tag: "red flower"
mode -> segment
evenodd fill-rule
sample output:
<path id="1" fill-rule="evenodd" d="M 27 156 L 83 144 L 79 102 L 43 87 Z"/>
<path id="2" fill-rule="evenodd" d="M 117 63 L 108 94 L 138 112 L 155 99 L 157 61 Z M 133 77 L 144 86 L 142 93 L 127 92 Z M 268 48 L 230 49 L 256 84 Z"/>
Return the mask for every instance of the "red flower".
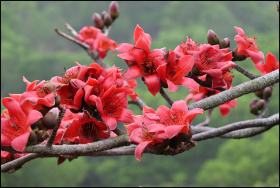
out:
<path id="1" fill-rule="evenodd" d="M 83 144 L 89 143 L 97 141 L 101 138 L 105 138 L 104 139 L 108 138 L 110 134 L 106 124 L 102 122 L 98 121 L 94 118 L 90 116 L 90 114 L 86 111 L 84 111 L 84 113 L 80 115 L 80 117 L 71 124 L 67 129 L 65 133 L 65 139 L 72 139 L 78 136 L 79 136 L 79 141 L 82 145 Z"/>
<path id="2" fill-rule="evenodd" d="M 199 51 L 199 44 L 191 39 L 191 38 L 187 36 L 187 41 L 185 42 L 183 42 L 174 49 L 174 51 L 178 57 L 180 57 L 184 55 L 192 55 L 196 52 Z"/>
<path id="3" fill-rule="evenodd" d="M 161 106 L 157 109 L 156 113 L 159 118 L 161 123 L 165 125 L 166 127 L 164 130 L 166 136 L 170 139 L 174 137 L 179 135 L 179 133 L 190 133 L 190 124 L 194 117 L 198 114 L 203 114 L 204 110 L 197 108 L 190 110 L 187 109 L 187 105 L 185 101 L 181 100 L 179 101 L 175 101 L 170 109 L 165 106 Z"/>
<path id="4" fill-rule="evenodd" d="M 138 161 L 140 161 L 143 153 L 146 147 L 148 146 L 152 146 L 158 143 L 163 143 L 165 138 L 167 138 L 164 133 L 163 131 L 164 131 L 165 126 L 160 124 L 159 119 L 156 115 L 154 110 L 148 107 L 144 106 L 143 111 L 143 115 L 139 116 L 131 116 L 133 117 L 134 123 L 128 124 L 130 125 L 125 125 L 126 128 L 129 135 L 130 141 L 131 142 L 139 143 L 138 144 L 135 151 L 135 156 Z M 157 131 L 152 130 L 156 127 Z"/>
<path id="5" fill-rule="evenodd" d="M 98 97 L 96 101 L 96 105 L 99 112 L 103 121 L 109 125 L 110 129 L 110 130 L 114 130 L 117 126 L 117 120 L 118 122 L 127 123 L 132 123 L 133 121 L 131 116 L 134 115 L 132 111 L 127 109 L 128 104 L 127 97 L 127 93 L 130 93 L 131 88 L 116 88 L 116 86 L 113 86 L 105 92 L 100 98 Z"/>
<path id="6" fill-rule="evenodd" d="M 135 80 L 131 80 L 127 81 L 124 81 L 123 87 L 131 88 L 132 89 L 137 87 L 137 81 Z M 134 102 L 136 101 L 138 96 L 139 96 L 137 93 L 132 90 L 132 93 L 128 93 L 128 94 L 132 99 Z"/>
<path id="7" fill-rule="evenodd" d="M 197 92 L 193 90 L 191 90 L 189 95 L 185 98 L 187 104 L 188 103 L 193 99 L 196 102 L 203 99 L 216 94 L 219 93 L 220 93 L 220 91 L 213 89 L 208 88 L 206 87 L 200 86 L 199 92 Z M 220 113 L 221 111 L 222 116 L 224 116 L 228 115 L 230 111 L 230 107 L 233 108 L 235 108 L 237 104 L 237 100 L 235 99 L 232 100 L 227 102 L 221 105 L 219 105 Z"/>
<path id="8" fill-rule="evenodd" d="M 136 159 L 140 161 L 143 153 L 146 147 L 152 147 L 159 143 L 163 143 L 166 139 L 169 140 L 177 136 L 181 133 L 190 133 L 190 123 L 194 117 L 198 114 L 202 114 L 203 110 L 198 108 L 188 111 L 187 106 L 185 101 L 181 100 L 182 101 L 175 101 L 170 109 L 165 106 L 160 106 L 156 112 L 151 108 L 144 106 L 143 111 L 143 116 L 133 116 L 134 123 L 125 126 L 130 137 L 130 141 L 138 143 L 135 153 Z"/>
<path id="9" fill-rule="evenodd" d="M 32 130 L 30 126 L 41 118 L 43 117 L 41 113 L 40 112 L 36 110 L 32 110 L 28 113 L 25 112 L 21 107 L 18 101 L 17 101 L 12 98 L 5 98 L 1 100 L 3 104 L 7 109 L 8 110 L 4 113 L 9 116 L 9 118 L 4 115 L 1 115 L 1 145 L 4 146 L 12 146 L 15 150 L 20 151 L 22 152 L 25 148 L 29 138 L 29 136 Z"/>
<path id="10" fill-rule="evenodd" d="M 185 77 L 187 73 L 191 70 L 194 64 L 194 60 L 192 56 L 188 55 L 181 56 L 178 60 L 176 57 L 175 52 L 174 52 L 170 50 L 167 59 L 167 63 L 160 65 L 157 71 L 161 79 L 164 83 L 168 85 L 169 91 L 169 92 L 178 90 L 178 86 L 175 85 L 181 85 L 188 88 L 193 89 L 198 91 L 199 90 L 199 86 L 193 79 Z"/>
<path id="11" fill-rule="evenodd" d="M 51 107 L 55 105 L 55 97 L 57 94 L 56 92 L 54 83 L 53 83 L 49 81 L 42 81 L 37 85 L 35 84 L 39 81 L 37 80 L 36 80 L 31 83 L 24 77 L 23 76 L 23 80 L 27 85 L 26 92 L 25 92 L 21 94 L 10 94 L 10 98 L 11 97 L 19 102 L 21 106 L 24 111 L 29 112 L 32 110 L 36 110 L 40 111 L 44 109 L 44 107 Z"/>
<path id="12" fill-rule="evenodd" d="M 223 78 L 223 74 L 227 72 L 230 68 L 236 65 L 236 64 L 231 61 L 232 59 L 232 52 L 228 52 L 228 48 L 223 49 L 219 49 L 219 45 L 215 45 L 213 46 L 203 44 L 205 45 L 201 45 L 200 50 L 196 53 L 193 56 L 195 60 L 194 64 L 198 69 L 201 75 L 202 74 L 206 74 L 213 78 L 217 78 L 222 81 L 223 85 L 218 82 L 212 82 L 212 88 L 221 87 L 227 87 L 226 81 L 223 81 L 224 77 Z M 226 76 L 225 78 L 228 79 Z M 224 75 L 227 76 L 229 75 Z"/>
<path id="13" fill-rule="evenodd" d="M 234 27 L 236 30 L 238 34 L 238 35 L 235 36 L 234 40 L 237 41 L 238 44 L 237 49 L 237 54 L 241 54 L 247 57 L 250 57 L 255 64 L 260 62 L 260 61 L 264 59 L 264 55 L 260 50 L 259 52 L 259 47 L 256 45 L 254 41 L 256 39 L 254 36 L 254 39 L 246 35 L 242 28 L 238 27 Z"/>
<path id="14" fill-rule="evenodd" d="M 109 51 L 109 50 L 113 52 L 115 52 L 115 49 L 117 46 L 116 42 L 111 39 L 108 37 L 102 34 L 99 34 L 97 39 L 94 42 L 94 49 L 97 49 L 98 52 L 98 56 L 102 59 L 106 57 L 107 51 Z"/>
<path id="15" fill-rule="evenodd" d="M 262 75 L 264 75 L 273 71 L 279 69 L 279 60 L 277 63 L 277 60 L 275 56 L 271 53 L 269 52 L 266 57 L 266 62 L 264 63 L 260 62 L 256 64 L 255 65 L 256 68 L 261 72 L 262 72 Z"/>
<path id="16" fill-rule="evenodd" d="M 91 50 L 92 53 L 95 49 L 94 47 L 94 43 L 95 39 L 99 36 L 97 35 L 102 32 L 101 30 L 95 27 L 91 26 L 85 26 L 87 27 L 83 27 L 80 31 L 78 35 L 76 35 L 76 38 L 82 42 L 84 42 L 90 46 Z"/>
<path id="17" fill-rule="evenodd" d="M 138 78 L 143 76 L 149 91 L 155 96 L 160 90 L 161 85 L 160 84 L 160 79 L 156 71 L 159 65 L 165 63 L 163 56 L 165 51 L 162 49 L 155 49 L 152 51 L 150 51 L 151 39 L 150 35 L 144 32 L 142 28 L 137 25 L 134 34 L 134 39 L 135 47 L 131 44 L 125 43 L 120 44 L 116 49 L 121 53 L 118 57 L 126 60 L 130 67 L 123 73 L 122 77 L 129 80 Z"/>

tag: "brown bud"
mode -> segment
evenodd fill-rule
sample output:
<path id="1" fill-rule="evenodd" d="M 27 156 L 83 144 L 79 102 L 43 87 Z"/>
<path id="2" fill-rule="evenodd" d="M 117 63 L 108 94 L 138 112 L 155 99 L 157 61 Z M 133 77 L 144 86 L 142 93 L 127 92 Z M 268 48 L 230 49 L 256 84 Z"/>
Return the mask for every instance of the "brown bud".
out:
<path id="1" fill-rule="evenodd" d="M 43 117 L 42 122 L 43 126 L 47 129 L 53 129 L 57 124 L 57 120 L 59 113 L 59 112 L 58 108 L 54 108 L 52 109 Z"/>
<path id="2" fill-rule="evenodd" d="M 55 93 L 56 95 L 56 88 L 54 83 L 50 81 L 46 81 L 44 83 L 44 87 L 49 90 L 47 91 L 50 93 Z"/>
<path id="3" fill-rule="evenodd" d="M 29 136 L 28 143 L 27 141 L 27 146 L 29 146 L 38 144 L 38 137 L 36 133 L 32 130 Z"/>
<path id="4" fill-rule="evenodd" d="M 96 27 L 100 29 L 103 29 L 104 25 L 103 21 L 101 17 L 98 13 L 94 13 L 93 16 L 93 22 L 95 26 Z"/>
<path id="5" fill-rule="evenodd" d="M 178 137 L 178 141 L 181 142 L 187 142 L 188 143 L 191 139 L 192 135 L 191 132 L 189 133 L 179 133 Z"/>
<path id="6" fill-rule="evenodd" d="M 272 88 L 270 87 L 266 87 L 263 91 L 263 98 L 266 99 L 270 98 L 272 94 Z"/>
<path id="7" fill-rule="evenodd" d="M 61 99 L 59 95 L 58 95 L 56 96 L 55 97 L 55 103 L 54 107 L 58 107 L 60 105 L 61 101 Z"/>
<path id="8" fill-rule="evenodd" d="M 254 92 L 256 96 L 262 99 L 263 97 L 263 89 L 255 92 Z"/>
<path id="9" fill-rule="evenodd" d="M 109 13 L 113 21 L 119 16 L 119 10 L 118 3 L 116 1 L 112 1 L 109 6 Z"/>
<path id="10" fill-rule="evenodd" d="M 207 40 L 209 44 L 214 45 L 219 44 L 219 39 L 215 32 L 213 30 L 209 29 L 207 36 Z"/>
<path id="11" fill-rule="evenodd" d="M 255 98 L 250 102 L 250 105 L 249 105 L 251 109 L 251 106 L 255 106 L 257 104 L 258 100 Z"/>
<path id="12" fill-rule="evenodd" d="M 233 52 L 233 54 L 232 52 L 233 57 L 232 61 L 242 61 L 246 59 L 247 57 L 246 56 L 241 54 L 237 54 L 237 47 Z"/>
<path id="13" fill-rule="evenodd" d="M 256 105 L 258 109 L 258 110 L 262 110 L 263 109 L 265 104 L 265 100 L 263 99 L 262 99 L 258 101 Z"/>
<path id="14" fill-rule="evenodd" d="M 219 43 L 219 47 L 222 49 L 222 48 L 226 48 L 230 47 L 230 42 L 228 38 L 226 38 L 222 39 Z"/>

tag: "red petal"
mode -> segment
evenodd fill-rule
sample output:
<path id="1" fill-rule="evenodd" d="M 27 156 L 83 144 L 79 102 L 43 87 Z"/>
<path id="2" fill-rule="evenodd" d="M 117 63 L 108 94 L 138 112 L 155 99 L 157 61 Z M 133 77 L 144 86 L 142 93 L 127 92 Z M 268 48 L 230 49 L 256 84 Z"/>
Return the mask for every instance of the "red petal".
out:
<path id="1" fill-rule="evenodd" d="M 125 53 L 117 55 L 117 57 L 121 58 L 128 61 L 135 61 L 137 60 L 133 57 L 135 56 L 133 56 L 129 53 Z"/>
<path id="2" fill-rule="evenodd" d="M 145 76 L 145 82 L 147 86 L 149 91 L 151 92 L 154 97 L 160 90 L 161 85 L 159 77 L 157 74 L 153 74 L 151 75 Z"/>
<path id="3" fill-rule="evenodd" d="M 166 63 L 162 65 L 159 65 L 159 66 L 156 70 L 161 80 L 165 83 L 166 83 L 166 71 L 167 63 Z"/>
<path id="4" fill-rule="evenodd" d="M 197 92 L 199 92 L 199 86 L 200 88 L 199 84 L 192 79 L 190 78 L 184 77 L 181 85 Z"/>
<path id="5" fill-rule="evenodd" d="M 18 102 L 11 98 L 4 98 L 3 100 L 2 98 L 2 103 L 7 109 L 8 110 L 11 121 L 15 123 L 17 125 L 21 126 L 26 124 L 26 116 L 22 109 L 21 108 Z"/>
<path id="6" fill-rule="evenodd" d="M 132 44 L 126 43 L 121 43 L 123 44 L 119 44 L 116 48 L 117 51 L 118 49 L 119 53 L 123 54 L 124 53 L 129 53 L 130 49 L 134 46 Z"/>
<path id="7" fill-rule="evenodd" d="M 165 123 L 165 122 L 169 117 L 170 113 L 170 109 L 163 105 L 159 107 L 158 108 L 156 112 L 156 113 L 159 117 L 161 122 L 164 123 Z"/>
<path id="8" fill-rule="evenodd" d="M 135 151 L 135 156 L 136 158 L 140 163 L 142 155 L 145 149 L 148 145 L 149 144 L 153 142 L 151 141 L 145 141 L 139 144 L 138 145 Z"/>
<path id="9" fill-rule="evenodd" d="M 179 134 L 182 130 L 186 133 L 190 132 L 189 131 L 188 127 L 185 125 L 174 125 L 166 127 L 165 132 L 169 139 L 170 139 Z"/>
<path id="10" fill-rule="evenodd" d="M 191 122 L 195 116 L 199 114 L 203 114 L 204 110 L 197 108 L 194 109 L 189 111 L 188 112 L 187 117 L 189 121 L 190 124 Z"/>
<path id="11" fill-rule="evenodd" d="M 178 90 L 178 86 L 176 86 L 173 82 L 168 79 L 166 79 L 169 91 L 168 89 L 168 92 L 176 92 Z"/>
<path id="12" fill-rule="evenodd" d="M 27 120 L 25 128 L 26 128 L 30 126 L 44 116 L 40 113 L 40 112 L 36 110 L 33 110 L 28 114 L 27 119 Z"/>
<path id="13" fill-rule="evenodd" d="M 148 41 L 146 41 L 144 37 L 140 36 L 135 44 L 135 48 L 136 47 L 140 48 L 144 50 L 149 54 L 150 52 L 150 45 Z"/>
<path id="14" fill-rule="evenodd" d="M 223 105 L 219 105 L 220 113 L 221 111 L 222 116 L 225 116 L 229 114 L 230 110 L 230 108 L 228 104 L 221 104 Z"/>
<path id="15" fill-rule="evenodd" d="M 184 71 L 186 74 L 191 71 L 194 65 L 194 58 L 192 56 L 188 55 L 180 57 L 177 63 L 177 66 L 181 68 L 182 69 L 184 69 Z"/>
<path id="16" fill-rule="evenodd" d="M 234 26 L 234 27 L 239 35 L 242 36 L 246 35 L 245 34 L 245 33 L 242 28 Z"/>
<path id="17" fill-rule="evenodd" d="M 25 133 L 17 137 L 12 141 L 11 145 L 15 150 L 23 152 L 23 151 L 25 148 L 28 141 L 31 130 L 31 128 L 29 128 Z"/>
<path id="18" fill-rule="evenodd" d="M 137 23 L 137 25 L 134 32 L 134 43 L 135 45 L 138 39 L 144 32 L 144 31 Z"/>
<path id="19" fill-rule="evenodd" d="M 134 113 L 132 111 L 125 108 L 123 108 L 122 113 L 116 118 L 118 122 L 127 123 L 133 123 L 133 120 L 132 115 L 134 115 Z"/>
<path id="20" fill-rule="evenodd" d="M 142 72 L 142 71 L 138 65 L 134 65 L 130 67 L 122 74 L 122 77 L 125 79 L 131 80 L 129 79 L 135 79 L 141 77 L 143 75 Z"/>

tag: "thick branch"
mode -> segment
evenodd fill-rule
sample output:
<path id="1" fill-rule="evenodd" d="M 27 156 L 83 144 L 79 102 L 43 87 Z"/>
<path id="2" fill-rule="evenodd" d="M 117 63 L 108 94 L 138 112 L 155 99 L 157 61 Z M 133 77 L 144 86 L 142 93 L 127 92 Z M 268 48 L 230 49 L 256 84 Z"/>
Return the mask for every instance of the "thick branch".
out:
<path id="1" fill-rule="evenodd" d="M 209 97 L 189 105 L 188 104 L 188 109 L 191 110 L 195 108 L 201 108 L 205 110 L 216 107 L 217 106 L 246 94 L 260 90 L 273 84 L 279 82 L 279 69 L 260 77 L 246 82 L 227 90 L 215 95 Z"/>
<path id="2" fill-rule="evenodd" d="M 206 132 L 200 133 L 193 135 L 192 139 L 196 141 L 206 140 L 207 139 L 217 137 L 223 135 L 232 131 L 238 130 L 246 128 L 255 127 L 267 127 L 280 124 L 279 123 L 279 112 L 278 114 L 274 114 L 274 115 L 268 118 L 257 119 L 253 120 L 249 120 L 245 121 L 237 122 L 218 128 L 213 129 Z M 194 129 L 196 128 L 194 127 L 193 127 Z"/>

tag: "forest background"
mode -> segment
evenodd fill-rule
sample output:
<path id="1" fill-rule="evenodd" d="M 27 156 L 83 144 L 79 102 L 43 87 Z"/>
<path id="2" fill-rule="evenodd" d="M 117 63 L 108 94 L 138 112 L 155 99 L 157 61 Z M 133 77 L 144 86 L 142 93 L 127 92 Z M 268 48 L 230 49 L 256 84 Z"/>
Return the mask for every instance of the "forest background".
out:
<path id="1" fill-rule="evenodd" d="M 217 138 L 199 142 L 197 146 L 191 150 L 175 156 L 162 156 L 147 154 L 143 155 L 141 162 L 137 161 L 134 156 L 106 157 L 81 157 L 57 166 L 57 158 L 37 159 L 26 164 L 19 170 L 12 174 L 1 173 L 1 186 L 279 186 L 279 125 L 264 133 L 247 139 L 235 140 L 229 140 Z M 75 66 L 75 60 L 83 65 L 89 65 L 93 62 L 80 47 L 64 39 L 56 34 L 54 29 L 58 28 L 67 33 L 64 23 L 69 23 L 74 29 L 78 31 L 85 26 L 93 25 L 92 16 L 94 12 L 100 13 L 104 10 L 108 11 L 109 2 L 9 2 L 1 1 L 1 98 L 8 97 L 10 93 L 21 93 L 25 91 L 26 85 L 22 80 L 23 75 L 30 81 L 39 80 L 48 80 L 54 76 L 61 76 L 65 69 Z M 119 2 L 120 17 L 114 22 L 109 35 L 117 44 L 124 43 L 133 43 L 133 34 L 137 23 L 152 37 L 152 44 L 151 49 L 165 47 L 172 50 L 188 37 L 200 43 L 207 43 L 207 33 L 209 29 L 215 30 L 220 39 L 227 37 L 231 40 L 231 50 L 238 46 L 233 39 L 236 34 L 234 26 L 242 27 L 246 34 L 252 37 L 257 37 L 256 42 L 265 55 L 269 52 L 273 53 L 279 61 L 279 14 L 275 8 L 279 1 L 221 2 L 178 2 L 174 1 L 156 2 L 145 2 Z M 213 111 L 210 125 L 214 127 L 222 126 L 233 122 L 252 119 L 256 116 L 249 113 L 249 103 L 256 96 L 252 93 L 237 99 L 237 107 L 231 111 L 228 116 L 222 117 L 218 109 Z M 154 98 L 138 78 L 138 86 L 135 90 L 150 107 L 156 109 L 161 105 L 169 105 L 159 94 Z M 266 117 L 279 111 L 279 84 L 276 84 Z M 128 68 L 122 59 L 116 57 L 117 51 L 110 60 L 110 54 L 103 60 L 111 66 L 115 64 L 125 70 Z M 183 100 L 190 90 L 180 86 L 178 92 L 169 94 L 173 100 Z M 261 74 L 255 68 L 252 61 L 248 59 L 237 64 L 255 74 Z M 233 69 L 234 77 L 232 86 L 237 85 L 249 79 Z M 206 113 L 195 118 L 192 125 L 204 121 Z M 135 106 L 130 105 L 129 109 L 133 110 L 136 115 L 140 115 L 141 111 Z M 121 123 L 118 128 L 125 129 Z"/>

